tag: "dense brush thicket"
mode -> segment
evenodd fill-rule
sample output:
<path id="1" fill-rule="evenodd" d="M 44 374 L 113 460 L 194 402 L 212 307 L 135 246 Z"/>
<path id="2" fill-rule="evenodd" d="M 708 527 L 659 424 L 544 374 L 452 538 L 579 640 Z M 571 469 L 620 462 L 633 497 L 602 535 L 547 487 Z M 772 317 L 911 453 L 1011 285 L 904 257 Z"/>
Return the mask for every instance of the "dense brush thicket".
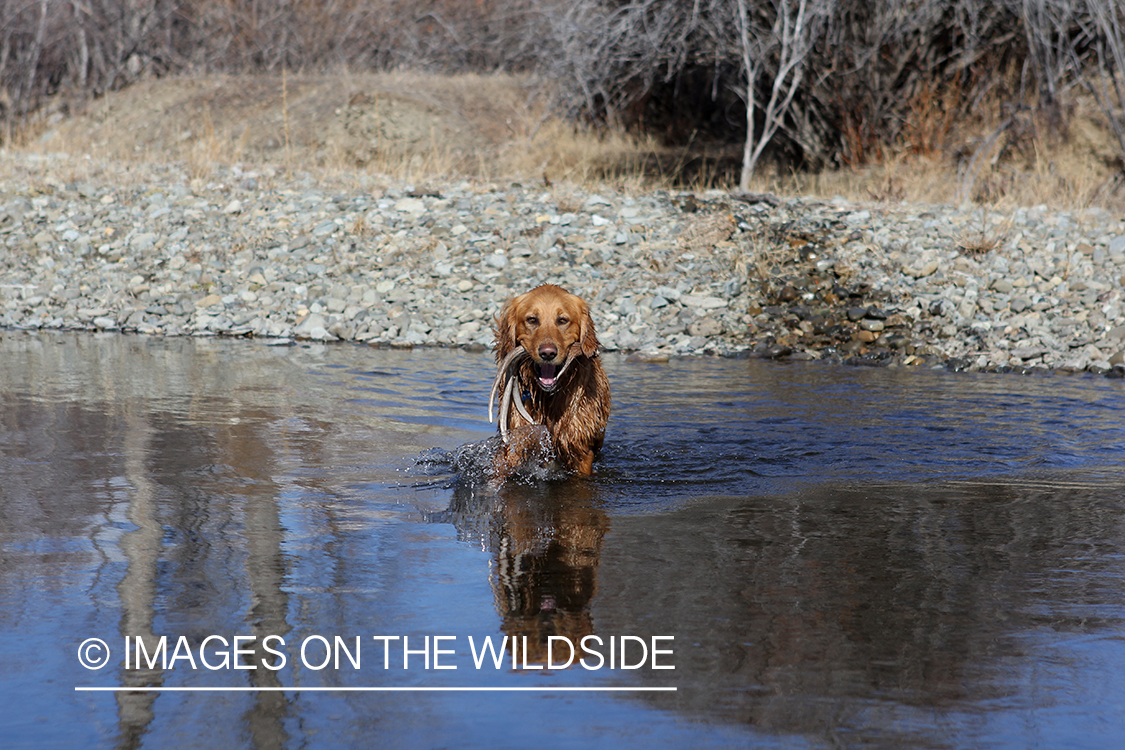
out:
<path id="1" fill-rule="evenodd" d="M 996 127 L 1009 127 L 1024 113 L 1033 113 L 1062 130 L 1075 87 L 1095 97 L 1125 154 L 1123 4 L 1115 0 L 481 0 L 0 0 L 0 120 L 17 124 L 49 99 L 73 103 L 126 85 L 143 76 L 179 73 L 416 69 L 444 72 L 503 70 L 537 73 L 558 111 L 575 120 L 636 128 L 678 144 L 750 141 L 792 164 L 814 167 L 877 161 L 892 147 L 929 152 L 942 149 L 955 122 L 989 113 Z"/>

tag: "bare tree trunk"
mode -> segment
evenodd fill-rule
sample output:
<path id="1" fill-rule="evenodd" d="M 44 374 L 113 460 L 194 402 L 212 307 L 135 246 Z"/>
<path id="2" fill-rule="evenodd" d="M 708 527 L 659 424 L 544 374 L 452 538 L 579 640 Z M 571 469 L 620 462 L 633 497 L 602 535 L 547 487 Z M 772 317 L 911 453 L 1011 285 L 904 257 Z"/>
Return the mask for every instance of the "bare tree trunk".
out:
<path id="1" fill-rule="evenodd" d="M 758 66 L 755 62 L 752 47 L 749 19 L 745 0 L 737 0 L 738 21 L 741 40 L 742 64 L 746 80 L 745 97 L 746 121 L 746 131 L 740 177 L 740 190 L 748 191 L 756 162 L 754 154 L 756 108 L 756 89 Z"/>
<path id="2" fill-rule="evenodd" d="M 740 32 L 742 37 L 742 62 L 746 78 L 747 138 L 744 148 L 740 189 L 747 190 L 760 157 L 784 122 L 794 98 L 801 86 L 807 61 L 815 43 L 820 24 L 831 12 L 835 0 L 797 0 L 795 8 L 791 0 L 775 0 L 772 26 L 769 30 L 752 28 L 745 0 L 737 0 Z M 757 84 L 766 60 L 776 55 L 777 67 L 770 88 L 770 97 L 762 108 L 763 126 L 760 134 L 755 134 L 755 100 Z"/>
<path id="3" fill-rule="evenodd" d="M 90 55 L 86 29 L 87 20 L 84 16 L 84 8 L 80 0 L 71 0 L 72 9 L 74 14 L 78 47 L 77 74 L 77 87 L 79 92 L 83 92 L 87 89 L 89 71 Z"/>
<path id="4" fill-rule="evenodd" d="M 38 64 L 42 49 L 46 28 L 47 10 L 48 0 L 39 0 L 39 18 L 35 37 L 28 58 L 26 83 L 24 89 L 24 96 L 29 102 L 35 98 L 33 93 L 38 70 Z"/>

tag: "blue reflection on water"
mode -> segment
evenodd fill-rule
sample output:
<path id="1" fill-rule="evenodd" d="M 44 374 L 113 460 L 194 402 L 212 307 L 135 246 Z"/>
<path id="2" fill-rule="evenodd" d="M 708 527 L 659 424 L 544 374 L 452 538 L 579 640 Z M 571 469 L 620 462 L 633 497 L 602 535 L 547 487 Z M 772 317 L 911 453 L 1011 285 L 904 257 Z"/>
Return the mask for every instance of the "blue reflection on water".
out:
<path id="1" fill-rule="evenodd" d="M 0 395 L 0 677 L 6 745 L 14 747 L 348 747 L 377 741 L 388 746 L 817 746 L 842 743 L 893 746 L 1118 746 L 1124 739 L 1119 709 L 1125 702 L 1122 503 L 1125 393 L 1120 382 L 1089 377 L 961 375 L 706 359 L 642 365 L 606 356 L 615 400 L 605 454 L 593 479 L 529 484 L 496 494 L 452 484 L 448 463 L 414 464 L 429 447 L 450 451 L 493 434 L 484 414 L 492 365 L 487 353 L 370 350 L 362 347 L 265 348 L 248 342 L 3 334 Z M 277 633 L 291 646 L 312 635 L 456 635 L 458 670 L 383 670 L 373 650 L 363 670 L 309 670 L 292 658 L 277 674 L 176 669 L 138 677 L 119 668 L 90 673 L 78 666 L 74 651 L 85 636 L 119 646 L 124 635 L 148 632 L 191 638 Z M 676 672 L 475 670 L 466 640 L 545 631 L 544 627 L 605 635 L 673 633 L 677 640 Z M 75 685 L 667 685 L 681 688 L 675 696 L 364 694 L 135 694 L 126 698 L 74 693 Z"/>

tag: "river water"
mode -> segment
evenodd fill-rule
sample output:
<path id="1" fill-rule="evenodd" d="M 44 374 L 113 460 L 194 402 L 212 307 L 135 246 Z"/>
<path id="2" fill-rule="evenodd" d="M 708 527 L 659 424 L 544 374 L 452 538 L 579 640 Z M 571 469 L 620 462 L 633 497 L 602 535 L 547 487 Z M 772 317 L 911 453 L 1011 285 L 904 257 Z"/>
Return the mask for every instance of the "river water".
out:
<path id="1" fill-rule="evenodd" d="M 488 352 L 374 349 L 352 345 L 271 347 L 257 341 L 7 331 L 0 337 L 0 730 L 12 748 L 685 747 L 1125 747 L 1125 382 L 1089 376 L 957 374 L 726 359 L 688 359 L 646 364 L 606 355 L 615 403 L 596 477 L 515 482 L 498 489 L 455 478 L 450 457 L 492 436 L 485 409 L 493 368 Z"/>

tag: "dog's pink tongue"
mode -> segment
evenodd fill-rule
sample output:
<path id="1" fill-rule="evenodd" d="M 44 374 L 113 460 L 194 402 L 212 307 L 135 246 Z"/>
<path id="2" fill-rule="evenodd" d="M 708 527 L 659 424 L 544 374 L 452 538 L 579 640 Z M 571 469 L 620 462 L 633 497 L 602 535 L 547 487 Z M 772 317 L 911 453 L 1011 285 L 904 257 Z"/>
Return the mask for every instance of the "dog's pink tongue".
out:
<path id="1" fill-rule="evenodd" d="M 540 380 L 546 385 L 552 384 L 555 380 L 557 369 L 556 365 L 544 363 L 540 367 L 540 373 L 539 371 Z"/>

